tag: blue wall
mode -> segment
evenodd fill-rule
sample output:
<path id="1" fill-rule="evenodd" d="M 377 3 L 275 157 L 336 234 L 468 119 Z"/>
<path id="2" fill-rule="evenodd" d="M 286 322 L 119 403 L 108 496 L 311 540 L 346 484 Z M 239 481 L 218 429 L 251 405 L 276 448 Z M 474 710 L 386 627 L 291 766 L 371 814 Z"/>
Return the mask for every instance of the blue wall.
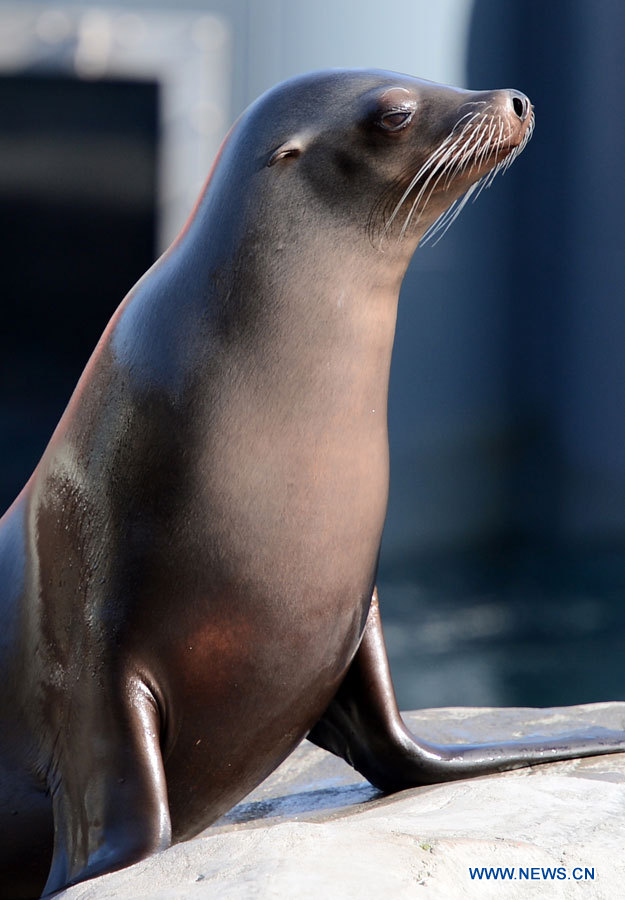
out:
<path id="1" fill-rule="evenodd" d="M 477 0 L 471 21 L 468 49 L 467 82 L 471 88 L 517 87 L 528 93 L 536 108 L 536 136 L 513 168 L 468 210 L 436 249 L 418 251 L 404 287 L 397 337 L 391 403 L 391 426 L 395 479 L 388 525 L 388 551 L 408 552 L 412 533 L 420 546 L 501 538 L 540 541 L 625 541 L 625 268 L 622 250 L 625 179 L 623 174 L 625 62 L 625 6 L 617 1 L 595 4 L 565 0 L 524 2 Z"/>

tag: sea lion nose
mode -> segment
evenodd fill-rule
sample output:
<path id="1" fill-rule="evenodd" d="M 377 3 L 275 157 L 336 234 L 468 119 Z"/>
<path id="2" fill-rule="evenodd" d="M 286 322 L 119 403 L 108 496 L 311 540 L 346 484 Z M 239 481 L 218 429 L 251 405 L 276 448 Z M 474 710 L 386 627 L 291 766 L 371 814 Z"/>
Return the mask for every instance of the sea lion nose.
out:
<path id="1" fill-rule="evenodd" d="M 531 107 L 530 101 L 527 96 L 520 92 L 515 90 L 508 90 L 507 93 L 509 98 L 509 102 L 518 118 L 523 122 L 529 114 Z"/>

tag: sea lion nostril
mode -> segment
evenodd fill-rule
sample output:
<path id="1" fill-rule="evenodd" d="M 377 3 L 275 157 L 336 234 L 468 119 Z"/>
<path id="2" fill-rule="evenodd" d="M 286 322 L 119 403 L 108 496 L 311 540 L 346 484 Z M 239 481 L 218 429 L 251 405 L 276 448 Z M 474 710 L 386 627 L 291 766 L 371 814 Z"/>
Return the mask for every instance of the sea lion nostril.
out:
<path id="1" fill-rule="evenodd" d="M 522 98 L 518 96 L 513 96 L 512 101 L 513 109 L 516 114 L 522 121 L 526 118 L 529 104 L 526 98 Z"/>

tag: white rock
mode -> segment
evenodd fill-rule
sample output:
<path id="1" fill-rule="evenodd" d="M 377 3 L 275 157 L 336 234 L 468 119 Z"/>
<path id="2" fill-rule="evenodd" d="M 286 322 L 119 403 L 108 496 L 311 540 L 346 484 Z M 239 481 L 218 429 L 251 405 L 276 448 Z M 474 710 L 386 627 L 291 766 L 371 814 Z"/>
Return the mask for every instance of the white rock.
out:
<path id="1" fill-rule="evenodd" d="M 245 801 L 201 835 L 131 867 L 76 886 L 58 895 L 63 900 L 248 900 L 252 898 L 347 900 L 422 898 L 426 900 L 484 900 L 612 898 L 622 897 L 625 878 L 625 753 L 543 765 L 503 774 L 406 791 L 389 797 L 382 796 L 342 762 L 305 742 L 278 770 Z M 625 702 L 542 710 L 512 709 L 439 709 L 404 715 L 414 733 L 434 741 L 475 743 L 558 729 L 564 732 L 596 725 L 621 730 L 625 729 Z M 472 880 L 469 869 L 485 867 L 514 868 L 514 880 Z M 572 873 L 578 867 L 591 869 L 594 877 L 577 881 Z M 542 869 L 556 869 L 563 878 L 544 877 Z M 529 878 L 521 880 L 519 868 L 526 870 Z"/>

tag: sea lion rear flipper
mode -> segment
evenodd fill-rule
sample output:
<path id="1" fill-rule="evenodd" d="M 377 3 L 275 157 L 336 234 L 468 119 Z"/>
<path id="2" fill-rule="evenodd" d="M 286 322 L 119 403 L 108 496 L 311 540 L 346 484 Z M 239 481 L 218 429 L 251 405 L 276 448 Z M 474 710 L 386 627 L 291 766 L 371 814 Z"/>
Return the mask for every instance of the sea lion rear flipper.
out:
<path id="1" fill-rule="evenodd" d="M 54 854 L 43 897 L 69 885 L 128 865 L 169 846 L 172 838 L 166 785 L 159 740 L 159 717 L 154 699 L 144 683 L 138 679 L 124 685 L 118 698 L 99 698 L 98 704 L 83 706 L 84 715 L 78 711 L 70 713 L 60 729 L 49 778 L 54 810 Z"/>
<path id="2" fill-rule="evenodd" d="M 479 745 L 436 745 L 416 739 L 404 725 L 397 706 L 384 642 L 376 588 L 374 592 L 362 642 L 336 695 L 324 714 L 308 735 L 310 741 L 344 759 L 378 788 L 390 792 L 419 785 L 437 783 L 513 769 L 550 761 L 625 751 L 625 733 L 602 728 L 595 731 L 570 733 Z"/>

